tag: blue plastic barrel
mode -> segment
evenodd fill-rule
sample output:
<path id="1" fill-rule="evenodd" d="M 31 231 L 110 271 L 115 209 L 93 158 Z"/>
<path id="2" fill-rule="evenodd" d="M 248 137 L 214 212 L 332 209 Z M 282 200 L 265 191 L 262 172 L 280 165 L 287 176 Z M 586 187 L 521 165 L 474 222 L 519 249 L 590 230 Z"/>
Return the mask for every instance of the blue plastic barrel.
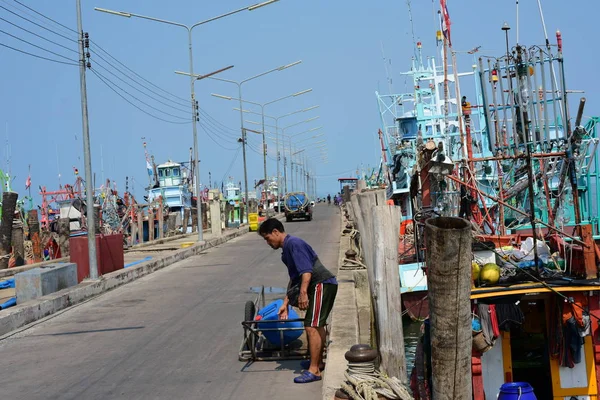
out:
<path id="1" fill-rule="evenodd" d="M 257 323 L 258 328 L 270 343 L 277 346 L 281 346 L 281 340 L 280 331 L 264 331 L 264 329 L 297 328 L 303 328 L 303 321 L 297 321 L 294 322 Z M 269 304 L 256 313 L 261 321 L 278 320 L 278 310 L 283 304 L 283 300 L 279 299 Z M 296 330 L 289 330 L 283 331 L 283 338 L 284 344 L 288 344 L 299 338 L 304 331 L 301 329 Z M 299 318 L 298 314 L 290 307 L 288 305 L 288 319 L 292 320 Z"/>
<path id="2" fill-rule="evenodd" d="M 530 384 L 525 382 L 514 382 L 510 383 L 506 383 L 501 386 L 499 395 L 497 399 L 500 400 L 537 400 L 537 399 Z"/>

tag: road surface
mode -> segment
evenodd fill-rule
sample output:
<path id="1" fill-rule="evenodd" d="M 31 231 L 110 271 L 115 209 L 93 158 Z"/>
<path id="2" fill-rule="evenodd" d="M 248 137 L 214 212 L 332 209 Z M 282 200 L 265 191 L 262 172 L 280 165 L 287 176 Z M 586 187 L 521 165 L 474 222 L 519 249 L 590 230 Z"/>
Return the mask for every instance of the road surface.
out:
<path id="1" fill-rule="evenodd" d="M 287 283 L 287 272 L 280 260 L 280 250 L 274 252 L 256 233 L 250 233 L 199 255 L 185 260 L 63 312 L 0 341 L 0 390 L 4 399 L 86 399 L 299 399 L 321 399 L 321 382 L 301 385 L 292 383 L 293 377 L 300 372 L 299 361 L 243 363 L 237 360 L 241 338 L 244 303 L 257 297 L 249 288 L 263 285 L 283 288 Z M 314 221 L 285 223 L 287 232 L 302 237 L 312 244 L 325 265 L 333 266 L 337 261 L 339 245 L 339 212 L 334 206 L 318 205 L 315 209 Z"/>

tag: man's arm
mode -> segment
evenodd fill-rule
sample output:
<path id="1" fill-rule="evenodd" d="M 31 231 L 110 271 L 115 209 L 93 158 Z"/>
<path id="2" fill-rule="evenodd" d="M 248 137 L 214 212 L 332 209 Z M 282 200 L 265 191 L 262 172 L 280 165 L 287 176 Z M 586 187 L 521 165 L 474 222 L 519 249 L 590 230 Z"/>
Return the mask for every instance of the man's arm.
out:
<path id="1" fill-rule="evenodd" d="M 307 290 L 312 277 L 312 273 L 306 272 L 301 275 L 301 281 L 300 292 L 298 300 L 298 307 L 302 310 L 306 310 L 308 307 L 308 297 Z"/>

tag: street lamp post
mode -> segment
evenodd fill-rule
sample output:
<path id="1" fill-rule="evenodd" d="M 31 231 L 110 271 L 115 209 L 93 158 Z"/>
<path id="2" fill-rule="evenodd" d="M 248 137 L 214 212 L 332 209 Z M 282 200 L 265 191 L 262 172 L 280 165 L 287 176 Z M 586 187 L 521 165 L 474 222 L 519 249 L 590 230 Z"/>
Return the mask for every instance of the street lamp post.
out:
<path id="1" fill-rule="evenodd" d="M 284 185 L 282 185 L 281 180 L 280 168 L 281 158 L 281 154 L 279 146 L 279 120 L 286 117 L 294 115 L 299 113 L 306 112 L 313 110 L 320 107 L 318 104 L 313 106 L 309 107 L 285 114 L 277 117 L 266 115 L 263 117 L 272 118 L 275 122 L 275 126 L 271 126 L 275 128 L 275 139 L 276 143 L 277 159 L 277 170 L 278 200 L 278 212 L 281 212 L 280 194 L 282 191 L 282 187 L 284 187 L 283 192 L 287 192 L 287 184 L 284 164 Z M 244 109 L 234 108 L 234 110 L 246 113 L 254 114 L 262 116 L 263 114 Z M 282 141 L 282 146 L 284 145 L 284 141 Z M 285 152 L 285 147 L 283 146 L 284 150 Z"/>
<path id="2" fill-rule="evenodd" d="M 209 78 L 238 85 L 238 97 L 240 110 L 243 109 L 242 102 L 242 85 L 245 83 L 268 74 L 274 72 L 281 71 L 299 64 L 303 61 L 300 60 L 295 62 L 278 67 L 253 76 L 238 82 L 236 81 L 214 77 Z M 243 122 L 243 112 L 240 111 L 240 117 L 242 140 L 243 161 L 244 171 L 245 200 L 247 204 L 248 201 L 248 185 L 247 174 L 246 151 L 246 135 Z M 195 78 L 194 74 L 189 74 L 184 72 L 176 71 L 176 73 L 184 75 L 190 75 L 191 79 Z"/>
<path id="3" fill-rule="evenodd" d="M 266 106 L 290 98 L 299 96 L 308 93 L 312 91 L 312 89 L 308 89 L 298 92 L 285 96 L 279 98 L 265 103 L 260 103 L 242 99 L 238 99 L 213 93 L 212 96 L 228 100 L 240 100 L 244 102 L 258 106 L 262 109 L 260 114 L 262 119 L 261 123 L 262 129 L 263 151 L 263 158 L 264 176 L 265 186 L 268 180 L 267 167 L 266 137 L 265 139 L 265 124 L 264 120 L 265 116 L 264 110 Z M 278 191 L 280 190 L 279 181 L 279 164 L 277 161 L 277 177 Z M 278 139 L 276 139 L 277 154 L 279 150 L 279 146 Z M 279 199 L 278 200 L 278 207 L 279 205 Z M 266 194 L 266 188 L 265 190 L 265 196 Z"/>
<path id="4" fill-rule="evenodd" d="M 194 164 L 195 178 L 195 193 L 197 200 L 197 219 L 198 241 L 203 241 L 202 206 L 200 184 L 200 175 L 198 147 L 197 130 L 198 106 L 195 97 L 193 61 L 192 42 L 192 31 L 195 27 L 226 17 L 246 10 L 252 11 L 276 2 L 280 0 L 270 0 L 245 7 L 201 21 L 190 26 L 183 24 L 167 20 L 121 11 L 115 11 L 96 7 L 95 10 L 118 16 L 129 18 L 134 17 L 153 21 L 176 26 L 186 29 L 188 33 L 188 44 L 189 60 L 190 80 L 191 100 L 192 116 L 193 138 L 194 156 L 195 160 Z"/>

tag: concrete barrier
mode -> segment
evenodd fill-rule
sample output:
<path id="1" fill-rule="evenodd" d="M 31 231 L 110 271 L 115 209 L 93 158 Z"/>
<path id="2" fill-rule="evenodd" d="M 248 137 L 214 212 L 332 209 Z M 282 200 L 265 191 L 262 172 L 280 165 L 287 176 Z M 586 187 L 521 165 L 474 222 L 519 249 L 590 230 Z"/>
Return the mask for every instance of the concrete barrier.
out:
<path id="1" fill-rule="evenodd" d="M 76 285 L 78 284 L 77 267 L 75 263 L 52 263 L 24 272 L 22 272 L 15 275 L 15 290 L 18 301 L 23 303 Z"/>
<path id="2" fill-rule="evenodd" d="M 197 243 L 190 247 L 174 251 L 162 257 L 155 258 L 146 262 L 107 274 L 94 281 L 84 281 L 77 285 L 4 310 L 0 310 L 0 336 L 4 335 L 17 329 L 78 303 L 135 280 L 177 262 L 198 254 L 207 249 L 219 245 L 249 232 L 248 227 L 225 233 L 222 237 L 211 239 L 202 243 Z"/>

